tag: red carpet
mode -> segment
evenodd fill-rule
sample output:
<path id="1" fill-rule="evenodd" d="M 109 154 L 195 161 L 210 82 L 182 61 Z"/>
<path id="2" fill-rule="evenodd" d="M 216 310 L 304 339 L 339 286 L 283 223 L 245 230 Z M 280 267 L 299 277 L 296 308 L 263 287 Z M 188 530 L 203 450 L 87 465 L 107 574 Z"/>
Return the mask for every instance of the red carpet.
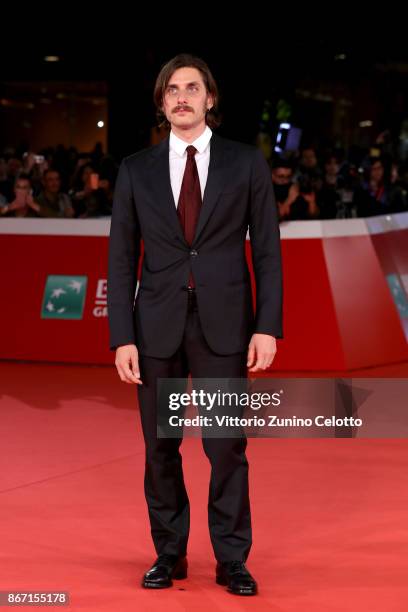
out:
<path id="1" fill-rule="evenodd" d="M 259 583 L 260 595 L 252 598 L 233 596 L 214 583 L 215 562 L 208 533 L 206 512 L 209 466 L 199 439 L 186 439 L 182 446 L 186 482 L 191 501 L 192 524 L 189 548 L 189 577 L 172 588 L 152 593 L 139 587 L 140 577 L 156 557 L 150 538 L 143 488 L 144 458 L 135 387 L 121 383 L 113 368 L 16 363 L 2 362 L 1 373 L 0 590 L 70 591 L 71 605 L 62 609 L 118 612 L 158 610 L 166 605 L 166 611 L 203 610 L 264 610 L 280 612 L 405 612 L 408 608 L 408 483 L 408 449 L 406 440 L 306 440 L 248 439 L 248 451 L 254 532 L 254 543 L 247 565 Z M 374 376 L 407 376 L 407 364 L 397 364 L 392 368 L 378 370 Z"/>

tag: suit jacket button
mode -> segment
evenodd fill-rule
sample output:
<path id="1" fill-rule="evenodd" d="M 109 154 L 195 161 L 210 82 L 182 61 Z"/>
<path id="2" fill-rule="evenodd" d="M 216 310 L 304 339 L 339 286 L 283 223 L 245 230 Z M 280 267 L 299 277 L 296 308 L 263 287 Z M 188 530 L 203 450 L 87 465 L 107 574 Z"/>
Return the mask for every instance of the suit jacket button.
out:
<path id="1" fill-rule="evenodd" d="M 190 255 L 193 256 L 197 256 L 198 254 L 198 252 L 197 251 L 193 249 L 193 250 L 190 251 Z"/>

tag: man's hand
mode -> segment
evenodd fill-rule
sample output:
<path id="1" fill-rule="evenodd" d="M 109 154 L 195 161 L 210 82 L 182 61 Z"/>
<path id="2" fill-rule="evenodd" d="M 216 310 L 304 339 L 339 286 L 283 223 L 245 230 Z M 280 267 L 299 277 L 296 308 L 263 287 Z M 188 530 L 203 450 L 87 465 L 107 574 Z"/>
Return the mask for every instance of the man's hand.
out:
<path id="1" fill-rule="evenodd" d="M 16 210 L 25 208 L 26 204 L 26 203 L 25 199 L 17 198 L 15 198 L 10 204 L 8 207 L 8 210 Z"/>
<path id="2" fill-rule="evenodd" d="M 135 344 L 129 344 L 117 347 L 116 352 L 115 364 L 120 378 L 123 382 L 131 384 L 135 383 L 138 384 L 143 384 L 140 378 L 139 362 L 138 357 L 138 352 Z"/>
<path id="3" fill-rule="evenodd" d="M 267 334 L 256 333 L 252 335 L 248 350 L 247 366 L 250 372 L 254 372 L 261 369 L 265 369 L 271 365 L 277 351 L 276 346 L 276 338 Z"/>
<path id="4" fill-rule="evenodd" d="M 319 213 L 319 209 L 317 205 L 316 199 L 316 195 L 314 191 L 313 191 L 309 194 L 302 194 L 303 199 L 304 198 L 308 205 L 308 211 L 309 217 L 317 217 Z"/>
<path id="5" fill-rule="evenodd" d="M 289 216 L 290 214 L 291 204 L 290 204 L 287 199 L 284 203 L 279 203 L 279 218 L 282 220 Z"/>
<path id="6" fill-rule="evenodd" d="M 39 211 L 40 213 L 40 205 L 35 202 L 33 197 L 32 194 L 28 194 L 26 200 L 26 204 L 38 213 Z"/>
<path id="7" fill-rule="evenodd" d="M 300 193 L 299 185 L 295 183 L 290 186 L 289 190 L 288 197 L 285 203 L 289 204 L 289 207 L 296 200 Z"/>

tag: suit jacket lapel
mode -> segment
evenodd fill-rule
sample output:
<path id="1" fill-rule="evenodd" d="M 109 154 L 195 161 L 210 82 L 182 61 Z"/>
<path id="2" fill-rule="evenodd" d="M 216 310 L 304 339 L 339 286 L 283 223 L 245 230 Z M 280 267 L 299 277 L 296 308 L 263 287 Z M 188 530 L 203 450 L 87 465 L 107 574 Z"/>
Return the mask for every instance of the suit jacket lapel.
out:
<path id="1" fill-rule="evenodd" d="M 196 230 L 193 245 L 196 243 L 206 224 L 214 210 L 225 181 L 225 152 L 222 139 L 217 134 L 213 133 L 210 142 L 210 159 L 207 180 L 204 192 L 203 202 L 201 208 Z"/>
<path id="2" fill-rule="evenodd" d="M 157 198 L 163 211 L 163 215 L 175 233 L 177 237 L 181 240 L 184 245 L 188 247 L 188 244 L 184 236 L 177 213 L 176 206 L 171 186 L 169 160 L 169 135 L 154 148 L 152 154 L 154 161 L 152 168 L 152 185 Z"/>

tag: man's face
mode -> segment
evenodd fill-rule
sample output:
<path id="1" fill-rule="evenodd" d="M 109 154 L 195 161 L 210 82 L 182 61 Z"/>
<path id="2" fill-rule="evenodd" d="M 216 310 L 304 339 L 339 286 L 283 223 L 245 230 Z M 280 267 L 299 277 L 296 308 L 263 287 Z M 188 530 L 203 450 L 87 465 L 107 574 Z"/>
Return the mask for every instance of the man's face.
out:
<path id="1" fill-rule="evenodd" d="M 384 170 L 383 166 L 381 162 L 374 162 L 371 168 L 371 178 L 376 181 L 381 181 L 383 178 L 384 174 Z"/>
<path id="2" fill-rule="evenodd" d="M 309 168 L 314 168 L 317 164 L 317 160 L 315 152 L 313 149 L 305 149 L 302 153 L 301 163 L 304 167 Z"/>
<path id="3" fill-rule="evenodd" d="M 48 172 L 44 178 L 44 187 L 47 192 L 51 193 L 56 194 L 59 192 L 60 188 L 60 180 L 59 173 L 57 172 Z"/>
<path id="4" fill-rule="evenodd" d="M 274 184 L 279 185 L 287 185 L 290 183 L 292 176 L 292 170 L 289 168 L 283 168 L 277 167 L 272 170 L 272 179 Z"/>
<path id="5" fill-rule="evenodd" d="M 163 110 L 170 124 L 180 129 L 191 129 L 205 122 L 205 115 L 207 110 L 213 106 L 213 97 L 208 94 L 201 74 L 198 69 L 190 67 L 184 67 L 176 70 L 170 78 L 163 97 Z"/>
<path id="6" fill-rule="evenodd" d="M 22 178 L 18 179 L 17 179 L 15 183 L 14 190 L 16 197 L 25 200 L 31 189 L 31 185 L 28 179 Z"/>
<path id="7" fill-rule="evenodd" d="M 337 161 L 336 158 L 331 158 L 326 162 L 325 166 L 326 172 L 329 174 L 338 174 L 339 170 L 339 166 Z"/>

